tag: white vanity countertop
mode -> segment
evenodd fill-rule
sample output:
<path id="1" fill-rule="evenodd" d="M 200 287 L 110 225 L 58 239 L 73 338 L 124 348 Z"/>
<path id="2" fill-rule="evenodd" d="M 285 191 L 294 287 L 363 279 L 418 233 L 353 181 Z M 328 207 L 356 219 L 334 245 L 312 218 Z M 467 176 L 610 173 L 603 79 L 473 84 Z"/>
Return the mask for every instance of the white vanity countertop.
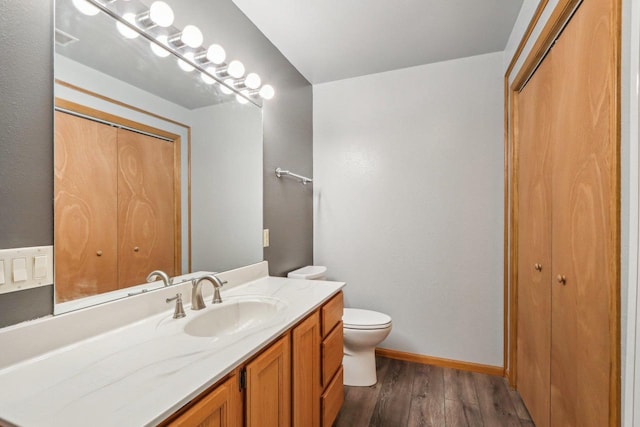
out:
<path id="1" fill-rule="evenodd" d="M 237 296 L 257 295 L 278 298 L 288 305 L 276 318 L 255 329 L 216 339 L 190 336 L 182 331 L 185 323 L 211 308 L 210 299 L 206 299 L 207 308 L 199 312 L 195 312 L 185 303 L 186 318 L 172 319 L 173 305 L 168 310 L 120 328 L 72 344 L 12 365 L 0 370 L 0 419 L 21 426 L 138 426 L 158 424 L 252 356 L 335 294 L 345 285 L 341 282 L 310 281 L 270 277 L 263 277 L 222 292 L 222 298 L 231 301 Z M 7 344 L 0 335 L 0 347 Z"/>

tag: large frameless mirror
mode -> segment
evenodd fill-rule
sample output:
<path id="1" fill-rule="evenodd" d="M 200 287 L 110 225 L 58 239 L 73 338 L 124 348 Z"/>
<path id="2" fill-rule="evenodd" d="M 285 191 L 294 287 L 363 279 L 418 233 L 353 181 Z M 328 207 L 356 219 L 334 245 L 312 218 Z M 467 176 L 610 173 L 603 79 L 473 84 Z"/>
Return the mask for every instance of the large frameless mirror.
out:
<path id="1" fill-rule="evenodd" d="M 55 85 L 54 221 L 55 313 L 59 313 L 164 286 L 161 282 L 146 283 L 149 272 L 160 269 L 173 277 L 193 271 L 223 271 L 262 260 L 262 119 L 260 93 L 268 99 L 273 91 L 254 74 L 247 74 L 240 63 L 225 61 L 223 48 L 202 45 L 208 31 L 196 31 L 179 20 L 197 12 L 189 0 L 157 2 L 134 0 L 99 3 L 83 0 L 56 0 L 54 65 Z"/>

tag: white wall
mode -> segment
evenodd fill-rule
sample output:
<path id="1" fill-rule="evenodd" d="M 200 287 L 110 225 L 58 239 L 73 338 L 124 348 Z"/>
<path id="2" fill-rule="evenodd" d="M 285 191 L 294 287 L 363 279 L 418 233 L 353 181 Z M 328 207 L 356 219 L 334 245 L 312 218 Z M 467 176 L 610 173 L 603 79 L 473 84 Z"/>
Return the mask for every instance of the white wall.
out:
<path id="1" fill-rule="evenodd" d="M 345 292 L 346 305 L 386 312 L 393 318 L 393 331 L 381 347 L 426 355 L 498 366 L 503 364 L 503 276 L 503 145 L 502 52 L 371 75 L 314 86 L 314 152 L 315 264 L 328 266 L 329 278 L 348 282 Z"/>
<path id="2" fill-rule="evenodd" d="M 263 178 L 262 113 L 260 108 L 251 104 L 243 105 L 233 102 L 193 110 L 192 149 L 192 271 L 206 270 L 223 271 L 263 261 L 262 235 L 263 219 Z"/>

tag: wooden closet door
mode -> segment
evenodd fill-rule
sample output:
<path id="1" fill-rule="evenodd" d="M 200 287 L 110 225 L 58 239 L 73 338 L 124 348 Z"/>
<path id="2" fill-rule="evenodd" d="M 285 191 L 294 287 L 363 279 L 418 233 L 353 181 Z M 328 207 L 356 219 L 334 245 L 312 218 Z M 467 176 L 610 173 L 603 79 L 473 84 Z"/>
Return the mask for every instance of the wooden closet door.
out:
<path id="1" fill-rule="evenodd" d="M 537 427 L 549 426 L 551 326 L 551 143 L 551 83 L 552 63 L 548 56 L 517 98 L 518 176 L 518 246 L 517 343 L 517 387 Z"/>
<path id="2" fill-rule="evenodd" d="M 146 277 L 152 270 L 159 269 L 167 272 L 170 276 L 174 276 L 174 229 L 175 209 L 173 157 L 174 149 L 173 144 L 153 137 L 118 128 L 118 252 L 119 286 L 122 288 L 146 282 Z"/>
<path id="3" fill-rule="evenodd" d="M 117 289 L 117 132 L 115 128 L 97 122 L 56 111 L 55 116 L 54 181 L 54 224 L 55 294 L 57 303 L 110 291 Z"/>
<path id="4" fill-rule="evenodd" d="M 618 177 L 616 103 L 615 38 L 611 24 L 615 2 L 607 0 L 588 0 L 581 5 L 553 49 L 553 73 L 552 90 L 554 95 L 553 209 L 552 241 L 553 253 L 551 387 L 551 423 L 555 426 L 608 426 L 619 402 L 609 402 L 617 383 L 614 361 L 616 357 L 616 307 L 618 235 L 617 214 L 617 181 Z"/>

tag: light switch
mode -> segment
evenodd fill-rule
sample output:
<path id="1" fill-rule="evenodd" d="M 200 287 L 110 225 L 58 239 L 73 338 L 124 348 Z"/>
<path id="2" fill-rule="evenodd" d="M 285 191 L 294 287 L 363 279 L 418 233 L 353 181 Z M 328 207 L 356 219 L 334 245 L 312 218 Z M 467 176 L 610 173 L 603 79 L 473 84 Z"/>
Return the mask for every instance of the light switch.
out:
<path id="1" fill-rule="evenodd" d="M 270 244 L 269 229 L 263 229 L 263 247 L 265 248 L 269 247 Z"/>
<path id="2" fill-rule="evenodd" d="M 13 258 L 12 262 L 13 282 L 22 282 L 27 280 L 26 262 L 26 258 Z"/>
<path id="3" fill-rule="evenodd" d="M 47 274 L 47 256 L 45 255 L 34 256 L 33 277 L 35 279 L 41 279 L 46 278 Z"/>
<path id="4" fill-rule="evenodd" d="M 0 260 L 0 285 L 6 284 L 5 283 L 5 267 L 4 260 Z"/>

